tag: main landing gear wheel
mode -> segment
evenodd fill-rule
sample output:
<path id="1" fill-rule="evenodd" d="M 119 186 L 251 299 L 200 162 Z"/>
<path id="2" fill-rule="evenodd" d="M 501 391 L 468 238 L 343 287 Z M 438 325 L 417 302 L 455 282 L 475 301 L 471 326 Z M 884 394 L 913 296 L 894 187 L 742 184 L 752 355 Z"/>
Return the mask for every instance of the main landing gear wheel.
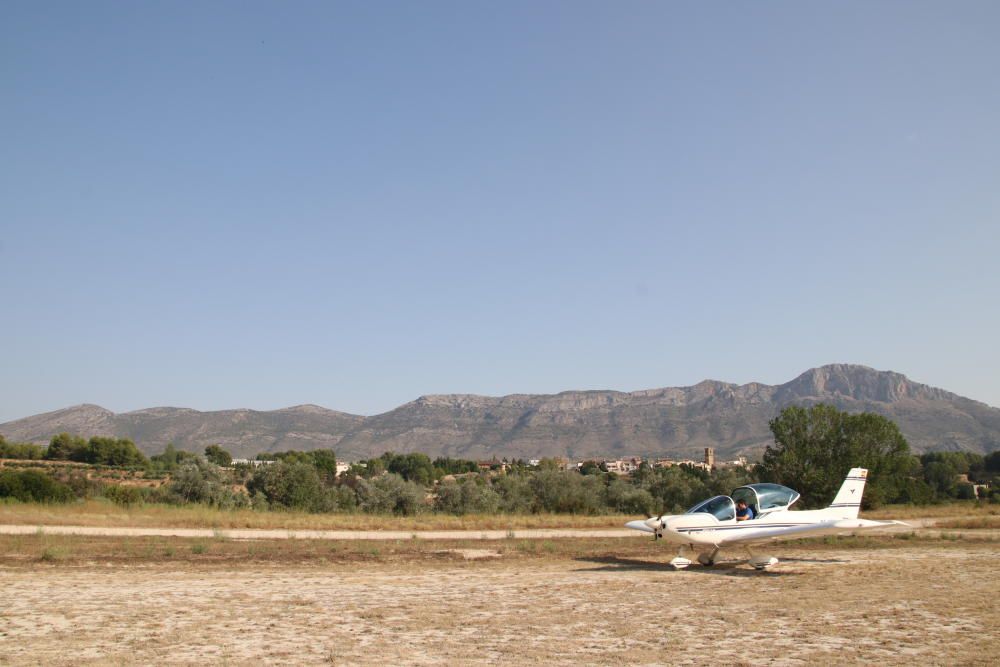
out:
<path id="1" fill-rule="evenodd" d="M 763 571 L 768 569 L 777 564 L 779 560 L 772 556 L 762 555 L 764 556 L 755 556 L 751 550 L 747 547 L 747 552 L 750 557 L 748 562 L 756 571 Z"/>
<path id="2" fill-rule="evenodd" d="M 713 566 L 716 562 L 716 557 L 720 549 L 716 548 L 711 553 L 705 552 L 699 554 L 697 558 L 698 562 L 704 566 L 708 567 Z"/>

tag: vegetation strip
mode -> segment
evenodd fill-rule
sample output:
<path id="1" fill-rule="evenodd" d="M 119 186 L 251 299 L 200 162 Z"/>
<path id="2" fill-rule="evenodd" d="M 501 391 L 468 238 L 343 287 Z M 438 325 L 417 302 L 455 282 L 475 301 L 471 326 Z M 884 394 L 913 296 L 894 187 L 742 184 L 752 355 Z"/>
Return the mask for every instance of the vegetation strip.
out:
<path id="1" fill-rule="evenodd" d="M 639 533 L 626 529 L 543 529 L 499 530 L 377 531 L 325 530 L 280 530 L 234 529 L 226 530 L 171 528 L 132 528 L 76 526 L 57 526 L 0 525 L 0 534 L 15 535 L 43 534 L 48 535 L 115 536 L 126 537 L 175 537 L 196 538 L 200 537 L 249 540 L 256 539 L 377 540 L 398 540 L 413 539 L 436 540 L 481 540 L 565 538 L 627 538 L 642 537 Z"/>

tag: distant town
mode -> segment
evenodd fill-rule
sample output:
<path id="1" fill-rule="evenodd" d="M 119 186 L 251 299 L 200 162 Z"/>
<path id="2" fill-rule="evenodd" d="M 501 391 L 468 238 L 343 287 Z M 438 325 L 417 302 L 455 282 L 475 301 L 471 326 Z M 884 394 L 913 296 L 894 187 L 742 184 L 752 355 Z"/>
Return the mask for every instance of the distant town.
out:
<path id="1" fill-rule="evenodd" d="M 563 457 L 549 458 L 558 468 L 566 470 L 579 470 L 589 464 L 595 464 L 601 471 L 623 475 L 629 475 L 645 464 L 652 468 L 670 468 L 676 466 L 687 466 L 708 471 L 718 468 L 746 468 L 749 464 L 746 457 L 741 456 L 733 460 L 720 461 L 716 460 L 714 447 L 706 447 L 703 460 L 631 457 L 614 459 L 592 458 L 573 460 Z M 494 459 L 475 462 L 481 471 L 497 471 L 504 473 L 515 463 L 505 459 Z M 254 459 L 241 458 L 232 460 L 231 467 L 244 466 L 255 468 L 275 463 L 276 459 L 260 458 L 268 455 L 262 455 Z M 336 475 L 340 476 L 356 466 L 365 467 L 365 462 L 338 461 L 336 463 Z M 522 462 L 529 467 L 539 467 L 544 459 L 531 459 Z"/>

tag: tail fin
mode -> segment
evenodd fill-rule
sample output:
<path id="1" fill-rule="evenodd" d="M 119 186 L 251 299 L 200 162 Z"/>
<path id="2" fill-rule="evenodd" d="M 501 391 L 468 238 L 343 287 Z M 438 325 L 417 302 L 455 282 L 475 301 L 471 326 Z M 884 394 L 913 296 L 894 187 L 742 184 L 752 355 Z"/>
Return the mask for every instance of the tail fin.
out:
<path id="1" fill-rule="evenodd" d="M 838 514 L 844 518 L 857 518 L 866 481 L 868 470 L 861 468 L 852 468 L 848 475 L 829 508 L 838 510 Z"/>

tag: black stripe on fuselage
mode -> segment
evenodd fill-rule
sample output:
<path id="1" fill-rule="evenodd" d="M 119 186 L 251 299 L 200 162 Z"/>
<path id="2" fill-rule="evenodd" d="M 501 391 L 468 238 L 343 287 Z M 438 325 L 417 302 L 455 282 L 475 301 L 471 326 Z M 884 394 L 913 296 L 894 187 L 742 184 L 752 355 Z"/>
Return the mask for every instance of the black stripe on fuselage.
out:
<path id="1" fill-rule="evenodd" d="M 775 523 L 760 523 L 745 525 L 746 524 L 712 527 L 713 526 L 703 527 L 689 527 L 676 529 L 677 532 L 699 532 L 721 530 L 740 530 L 754 528 L 784 528 L 815 525 L 812 523 L 783 523 L 779 524 Z"/>

